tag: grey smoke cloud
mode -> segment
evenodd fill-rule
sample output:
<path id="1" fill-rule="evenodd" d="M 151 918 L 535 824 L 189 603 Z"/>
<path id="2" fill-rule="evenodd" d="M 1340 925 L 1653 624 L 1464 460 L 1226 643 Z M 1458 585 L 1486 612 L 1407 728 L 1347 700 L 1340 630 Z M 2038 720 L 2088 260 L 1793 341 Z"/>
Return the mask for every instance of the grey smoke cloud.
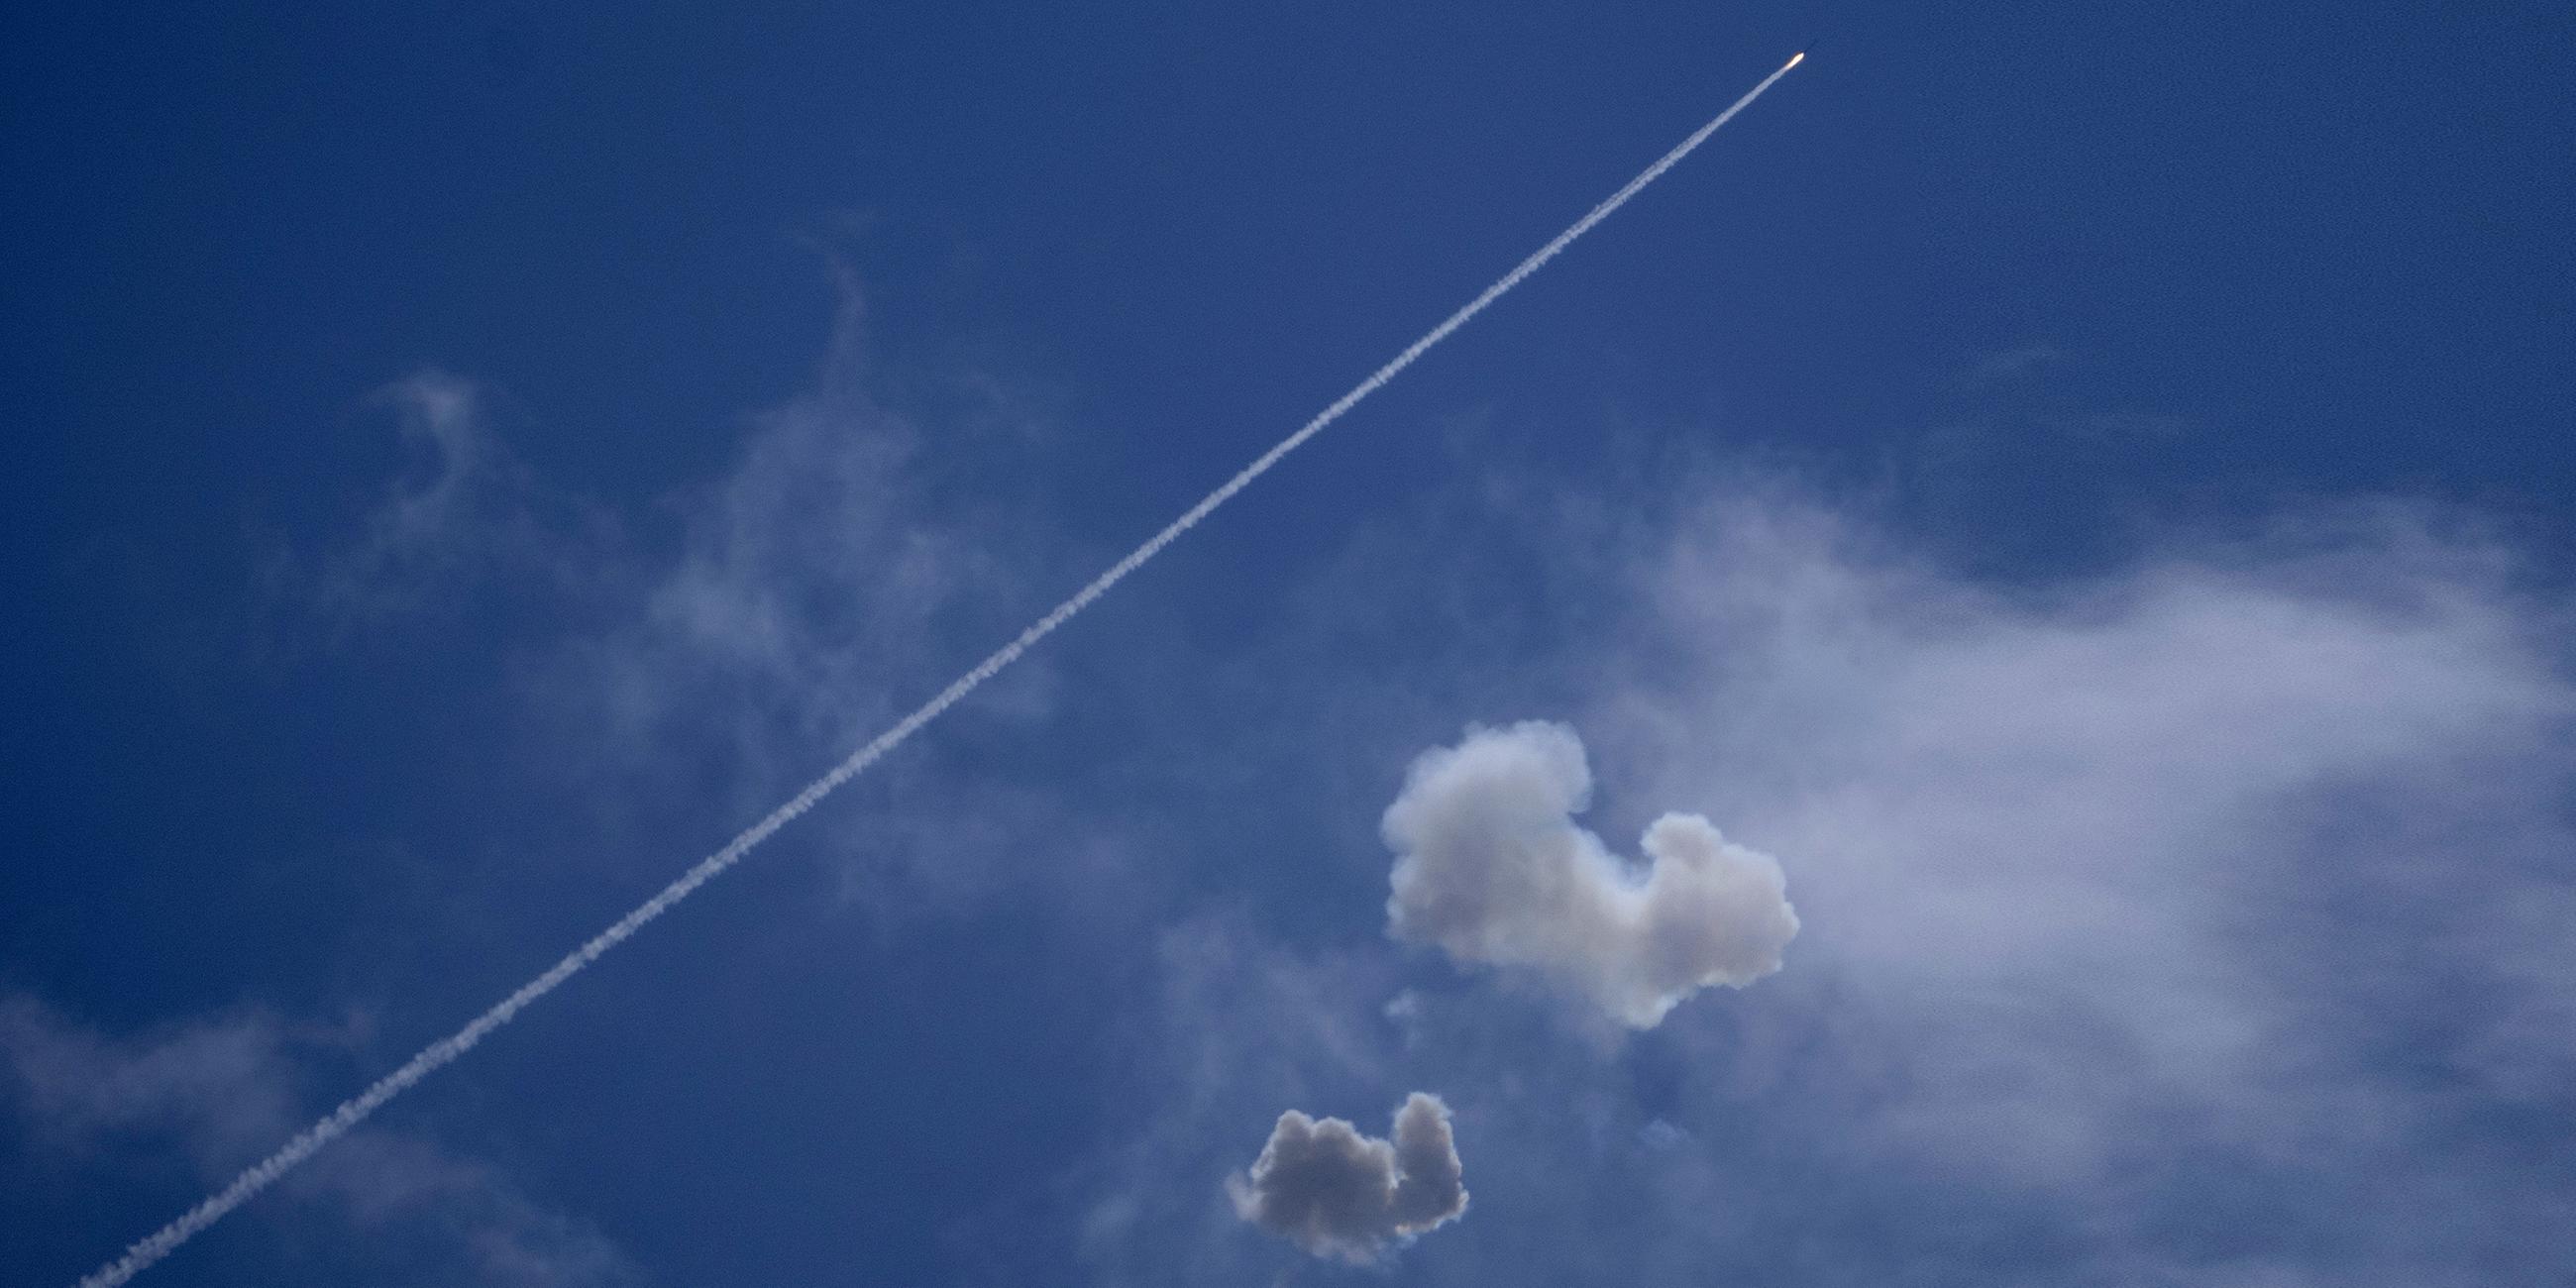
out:
<path id="1" fill-rule="evenodd" d="M 1256 1162 L 1248 1171 L 1229 1178 L 1228 1190 L 1243 1220 L 1286 1238 L 1311 1255 L 1366 1265 L 1378 1261 L 1393 1245 L 1461 1216 L 1469 1201 L 1445 1103 L 1436 1095 L 1415 1091 L 1396 1112 L 1391 1140 L 1365 1136 L 1350 1122 L 1336 1118 L 1315 1119 L 1293 1109 L 1282 1114 Z"/>
<path id="2" fill-rule="evenodd" d="M 1707 819 L 1694 814 L 1666 813 L 1644 833 L 1644 869 L 1616 856 L 1571 817 L 1587 808 L 1592 784 L 1583 744 L 1570 727 L 1533 720 L 1501 729 L 1470 728 L 1461 744 L 1422 753 L 1382 822 L 1383 836 L 1398 856 L 1390 877 L 1389 932 L 1400 941 L 1436 945 L 1460 962 L 1530 970 L 1587 998 L 1631 1029 L 1653 1028 L 1680 1001 L 1711 985 L 1742 986 L 1780 969 L 1782 952 L 1799 927 L 1777 859 L 1727 840 Z"/>

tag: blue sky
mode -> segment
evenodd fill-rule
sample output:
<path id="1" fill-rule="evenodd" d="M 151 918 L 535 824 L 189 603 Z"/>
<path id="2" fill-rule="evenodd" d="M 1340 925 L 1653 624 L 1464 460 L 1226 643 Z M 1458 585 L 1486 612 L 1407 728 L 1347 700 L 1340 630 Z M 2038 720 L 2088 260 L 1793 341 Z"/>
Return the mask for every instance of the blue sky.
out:
<path id="1" fill-rule="evenodd" d="M 0 740 L 0 1266 L 67 1284 L 598 929 L 917 702 L 1408 342 L 1814 37 L 1820 52 L 1658 186 L 1006 676 L 706 893 L 141 1282 L 1089 1284 L 1235 1281 L 2418 1284 L 2542 1281 L 2576 1269 L 2566 1155 L 2576 1062 L 2576 681 L 2566 647 L 2576 447 L 2576 20 L 2564 6 L 1632 7 L 557 8 L 461 3 L 339 12 L 12 12 L 0 34 L 5 203 L 0 657 L 15 682 Z M 1390 937 L 1387 811 L 1420 753 L 1525 719 L 1562 722 L 1590 755 L 1589 827 L 1618 856 L 1668 810 L 1778 859 L 1801 924 L 1776 975 L 1696 993 L 1640 1031 L 1549 974 Z M 1225 1189 L 1289 1108 L 1379 1133 L 1410 1091 L 1445 1098 L 1472 1203 L 1371 1271 L 1315 1260 L 1239 1218 Z"/>

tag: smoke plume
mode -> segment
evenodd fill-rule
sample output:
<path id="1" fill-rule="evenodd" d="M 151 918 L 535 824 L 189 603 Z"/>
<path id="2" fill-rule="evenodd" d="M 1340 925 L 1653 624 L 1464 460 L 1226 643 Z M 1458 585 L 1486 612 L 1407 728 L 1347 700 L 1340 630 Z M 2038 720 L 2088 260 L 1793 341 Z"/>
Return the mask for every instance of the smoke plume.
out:
<path id="1" fill-rule="evenodd" d="M 1533 720 L 1502 729 L 1471 728 L 1457 747 L 1432 749 L 1415 759 L 1402 792 L 1383 816 L 1382 834 L 1398 856 L 1390 877 L 1389 932 L 1402 941 L 1437 945 L 1458 962 L 1527 969 L 1588 998 L 1631 1029 L 1651 1029 L 1679 1002 L 1708 985 L 1742 986 L 1779 969 L 1782 952 L 1799 927 L 1776 859 L 1727 840 L 1704 817 L 1666 813 L 1643 836 L 1648 865 L 1640 872 L 1570 819 L 1588 806 L 1591 778 L 1581 740 L 1565 725 Z"/>
<path id="2" fill-rule="evenodd" d="M 1437 1095 L 1415 1091 L 1397 1111 L 1391 1140 L 1368 1137 L 1338 1117 L 1316 1120 L 1295 1109 L 1283 1113 L 1250 1171 L 1229 1178 L 1228 1191 L 1241 1218 L 1290 1240 L 1311 1255 L 1367 1265 L 1376 1262 L 1396 1244 L 1461 1216 L 1469 1202 L 1445 1104 Z"/>

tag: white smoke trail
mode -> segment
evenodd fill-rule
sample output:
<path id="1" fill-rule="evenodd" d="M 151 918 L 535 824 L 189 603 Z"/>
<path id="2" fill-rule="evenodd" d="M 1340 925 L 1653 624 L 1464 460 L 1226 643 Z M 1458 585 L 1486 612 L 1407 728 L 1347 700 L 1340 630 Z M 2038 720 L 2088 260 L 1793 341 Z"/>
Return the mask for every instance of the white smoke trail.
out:
<path id="1" fill-rule="evenodd" d="M 1389 381 L 1669 170 L 1799 63 L 1800 53 L 1476 297 L 1069 598 L 932 698 L 648 900 L 449 1037 L 434 1043 L 165 1227 L 130 1246 L 123 1256 L 79 1281 L 78 1288 L 115 1288 L 158 1261 L 372 1114 L 387 1101 L 476 1046 L 484 1037 L 721 873 L 1017 659 L 1296 449 Z"/>

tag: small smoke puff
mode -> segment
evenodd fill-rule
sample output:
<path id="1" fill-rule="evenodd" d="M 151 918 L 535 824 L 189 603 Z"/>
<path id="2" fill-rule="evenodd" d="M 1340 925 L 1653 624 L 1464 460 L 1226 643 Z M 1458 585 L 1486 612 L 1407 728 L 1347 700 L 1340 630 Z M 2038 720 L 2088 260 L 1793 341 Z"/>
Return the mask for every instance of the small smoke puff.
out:
<path id="1" fill-rule="evenodd" d="M 1777 859 L 1727 840 L 1704 817 L 1667 813 L 1644 833 L 1645 870 L 1616 857 L 1571 817 L 1587 807 L 1592 781 L 1581 741 L 1563 724 L 1534 721 L 1499 729 L 1471 728 L 1457 747 L 1432 749 L 1415 759 L 1402 792 L 1383 816 L 1382 833 L 1398 857 L 1391 874 L 1389 933 L 1402 941 L 1437 945 L 1457 961 L 1533 971 L 1590 999 L 1631 1029 L 1651 1029 L 1679 1002 L 1708 985 L 1742 986 L 1779 969 L 1783 951 L 1799 927 Z"/>
<path id="2" fill-rule="evenodd" d="M 1228 1178 L 1228 1191 L 1241 1218 L 1288 1239 L 1309 1254 L 1360 1264 L 1374 1264 L 1394 1245 L 1460 1216 L 1469 1201 L 1445 1103 L 1436 1095 L 1416 1091 L 1397 1111 L 1391 1140 L 1368 1137 L 1342 1118 L 1314 1119 L 1294 1109 L 1282 1114 L 1257 1160 L 1248 1171 Z"/>

